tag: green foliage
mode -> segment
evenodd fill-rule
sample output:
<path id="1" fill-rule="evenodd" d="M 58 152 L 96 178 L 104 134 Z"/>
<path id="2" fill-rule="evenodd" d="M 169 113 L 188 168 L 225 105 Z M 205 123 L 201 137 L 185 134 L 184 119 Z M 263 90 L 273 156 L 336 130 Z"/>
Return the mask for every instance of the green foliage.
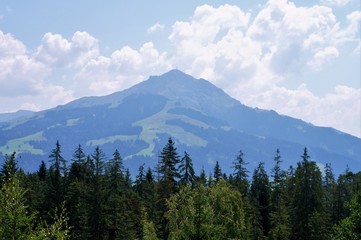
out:
<path id="1" fill-rule="evenodd" d="M 9 156 L 10 155 L 5 155 L 5 162 L 0 171 L 0 185 L 5 182 L 12 178 L 14 176 L 18 169 L 16 158 L 16 152 L 14 152 Z"/>
<path id="2" fill-rule="evenodd" d="M 360 239 L 361 229 L 361 172 L 353 173 L 349 170 L 339 176 L 336 182 L 331 166 L 327 164 L 323 178 L 315 162 L 311 161 L 306 148 L 295 170 L 291 165 L 288 171 L 281 170 L 281 156 L 279 150 L 276 151 L 270 180 L 262 162 L 254 171 L 250 185 L 242 151 L 233 163 L 234 173 L 228 177 L 222 171 L 218 161 L 208 178 L 203 169 L 199 176 L 195 176 L 191 157 L 186 153 L 180 162 L 173 142 L 170 138 L 160 154 L 157 179 L 149 167 L 145 170 L 145 163 L 140 166 L 134 182 L 129 170 L 124 168 L 122 159 L 117 149 L 111 159 L 107 159 L 103 151 L 98 146 L 88 158 L 80 145 L 75 149 L 71 165 L 68 172 L 61 156 L 61 150 L 58 141 L 50 156 L 51 164 L 49 169 L 43 161 L 36 173 L 25 173 L 16 166 L 15 154 L 6 157 L 0 174 L 2 181 L 0 192 L 0 239 L 143 239 L 147 240 L 164 239 L 327 239 Z"/>
<path id="3" fill-rule="evenodd" d="M 167 201 L 168 209 L 166 216 L 169 222 L 170 239 L 239 239 L 243 237 L 245 233 L 244 212 L 240 194 L 238 191 L 232 190 L 230 185 L 221 179 L 217 184 L 209 189 L 206 189 L 202 184 L 193 189 L 186 185 L 180 192 L 174 195 Z"/>
<path id="4" fill-rule="evenodd" d="M 196 180 L 195 178 L 195 174 L 193 166 L 192 160 L 187 152 L 184 152 L 184 156 L 181 160 L 179 167 L 180 181 L 180 183 L 182 186 L 187 185 L 193 186 L 194 185 Z"/>
<path id="5" fill-rule="evenodd" d="M 252 182 L 250 190 L 250 196 L 253 209 L 255 217 L 255 220 L 253 225 L 254 229 L 253 232 L 256 234 L 255 237 L 256 238 L 267 236 L 270 229 L 270 188 L 269 179 L 267 174 L 264 168 L 264 163 L 261 162 L 258 166 L 254 171 L 252 179 Z"/>
<path id="6" fill-rule="evenodd" d="M 216 183 L 223 177 L 222 171 L 218 161 L 216 161 L 216 164 L 214 168 L 213 174 L 213 178 Z"/>
<path id="7" fill-rule="evenodd" d="M 163 184 L 163 193 L 165 198 L 167 198 L 173 193 L 177 190 L 177 180 L 180 176 L 177 167 L 178 162 L 179 164 L 179 156 L 177 152 L 177 149 L 175 148 L 173 140 L 169 138 L 168 142 L 164 148 L 163 148 L 159 157 L 160 157 L 160 164 L 159 168 L 160 180 Z"/>
<path id="8" fill-rule="evenodd" d="M 324 226 L 320 226 L 325 222 L 315 221 L 314 218 L 321 219 L 319 214 L 324 212 L 323 199 L 323 193 L 321 173 L 315 162 L 309 160 L 309 156 L 307 152 L 307 148 L 305 148 L 302 157 L 302 162 L 298 163 L 298 165 L 295 174 L 293 206 L 293 229 L 292 233 L 295 238 L 301 238 L 310 239 L 316 235 L 318 239 L 320 236 L 327 237 L 322 235 Z"/>
<path id="9" fill-rule="evenodd" d="M 52 222 L 53 223 L 49 225 L 46 223 L 36 231 L 29 236 L 30 239 L 39 240 L 46 240 L 50 239 L 59 240 L 65 240 L 70 239 L 70 234 L 71 228 L 68 224 L 69 217 L 68 219 L 67 214 L 65 207 L 63 202 L 59 207 L 56 207 L 52 216 L 51 215 Z"/>
<path id="10" fill-rule="evenodd" d="M 239 189 L 242 195 L 246 196 L 248 192 L 249 185 L 248 178 L 248 172 L 249 172 L 246 167 L 247 163 L 248 164 L 244 159 L 244 155 L 242 151 L 240 150 L 239 154 L 237 155 L 235 160 L 233 162 L 234 174 L 233 172 L 234 183 L 233 183 L 235 187 Z"/>
<path id="11" fill-rule="evenodd" d="M 361 190 L 358 190 L 352 198 L 350 204 L 349 202 L 350 215 L 341 221 L 338 225 L 334 227 L 333 239 L 342 240 L 354 240 L 361 239 Z"/>
<path id="12" fill-rule="evenodd" d="M 149 220 L 148 214 L 146 213 L 146 209 L 144 208 L 142 208 L 142 230 L 143 228 L 142 235 L 142 239 L 145 240 L 158 240 L 157 233 L 156 235 L 156 230 L 153 222 Z"/>
<path id="13" fill-rule="evenodd" d="M 287 184 L 287 176 L 285 171 L 281 170 L 280 165 L 282 161 L 279 149 L 277 149 L 276 154 L 274 158 L 275 165 L 272 169 L 272 173 L 273 181 L 271 184 L 271 189 L 270 222 L 271 226 L 269 234 L 269 239 L 277 239 L 282 240 L 289 239 L 291 232 L 289 209 L 287 205 L 287 196 L 286 192 Z"/>
<path id="14" fill-rule="evenodd" d="M 28 207 L 26 204 L 25 193 L 26 195 L 26 190 L 21 187 L 19 179 L 14 176 L 7 180 L 3 185 L 0 192 L 0 239 L 26 239 L 28 233 L 30 233 L 32 229 L 35 216 L 34 214 L 28 214 Z"/>

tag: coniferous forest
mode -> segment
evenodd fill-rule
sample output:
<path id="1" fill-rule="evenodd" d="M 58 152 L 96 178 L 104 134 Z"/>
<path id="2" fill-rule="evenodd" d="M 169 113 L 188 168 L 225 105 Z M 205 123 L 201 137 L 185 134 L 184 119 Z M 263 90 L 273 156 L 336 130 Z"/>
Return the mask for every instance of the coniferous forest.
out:
<path id="1" fill-rule="evenodd" d="M 262 162 L 252 171 L 248 170 L 246 156 L 240 150 L 233 160 L 233 174 L 228 175 L 222 172 L 222 167 L 217 161 L 212 173 L 207 173 L 203 170 L 197 174 L 193 168 L 192 157 L 186 152 L 180 156 L 173 141 L 169 139 L 160 154 L 158 165 L 153 169 L 141 165 L 136 176 L 131 176 L 130 171 L 124 168 L 121 155 L 117 149 L 109 159 L 99 146 L 89 156 L 84 153 L 81 145 L 75 147 L 73 157 L 67 161 L 61 156 L 61 143 L 57 142 L 49 157 L 49 163 L 42 162 L 37 171 L 33 173 L 27 173 L 18 167 L 16 153 L 6 156 L 0 172 L 0 239 L 142 239 L 146 240 L 161 239 L 342 239 L 361 239 L 361 172 L 354 173 L 347 168 L 342 175 L 334 176 L 331 165 L 326 165 L 323 174 L 309 155 L 307 149 L 300 150 L 300 158 L 297 164 L 286 169 L 281 169 L 282 157 L 280 150 L 275 150 L 274 156 L 270 156 L 269 161 L 273 160 L 273 168 L 268 173 Z"/>

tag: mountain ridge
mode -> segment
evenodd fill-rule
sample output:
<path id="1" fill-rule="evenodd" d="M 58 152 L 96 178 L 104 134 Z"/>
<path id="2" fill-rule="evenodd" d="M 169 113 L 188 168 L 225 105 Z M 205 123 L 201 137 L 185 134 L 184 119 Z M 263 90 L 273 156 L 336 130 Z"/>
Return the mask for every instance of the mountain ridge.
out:
<path id="1" fill-rule="evenodd" d="M 196 167 L 210 170 L 217 160 L 230 172 L 231 163 L 239 150 L 244 152 L 253 166 L 260 161 L 266 161 L 270 166 L 275 149 L 279 148 L 285 157 L 285 165 L 295 164 L 304 147 L 310 148 L 311 157 L 321 165 L 330 162 L 340 171 L 346 168 L 347 163 L 351 167 L 361 167 L 361 139 L 331 128 L 319 127 L 295 118 L 279 114 L 272 110 L 265 110 L 249 107 L 232 98 L 221 89 L 203 79 L 196 79 L 178 70 L 172 70 L 160 76 L 154 76 L 125 90 L 101 97 L 84 97 L 55 108 L 36 113 L 28 118 L 0 125 L 0 151 L 3 155 L 15 150 L 30 162 L 25 166 L 31 170 L 40 160 L 46 160 L 57 139 L 61 142 L 66 159 L 70 159 L 75 147 L 81 144 L 88 153 L 96 146 L 103 147 L 109 154 L 118 147 L 129 167 L 134 170 L 144 162 L 150 165 L 156 164 L 157 154 L 168 137 L 172 137 L 179 146 L 180 153 L 185 150 L 194 156 Z"/>

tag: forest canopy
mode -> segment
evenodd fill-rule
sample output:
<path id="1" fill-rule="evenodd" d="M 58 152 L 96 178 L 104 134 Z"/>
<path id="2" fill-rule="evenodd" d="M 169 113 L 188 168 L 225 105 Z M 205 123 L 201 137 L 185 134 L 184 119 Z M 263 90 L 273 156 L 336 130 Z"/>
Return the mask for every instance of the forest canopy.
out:
<path id="1" fill-rule="evenodd" d="M 49 167 L 43 160 L 36 172 L 27 173 L 18 167 L 16 153 L 6 156 L 0 171 L 0 239 L 195 239 L 361 239 L 361 172 L 353 173 L 348 169 L 336 178 L 329 163 L 322 172 L 308 153 L 307 148 L 304 149 L 296 166 L 291 166 L 287 169 L 281 169 L 282 157 L 280 149 L 276 149 L 274 156 L 268 156 L 273 162 L 273 168 L 267 172 L 262 161 L 252 172 L 247 167 L 247 160 L 242 150 L 229 162 L 233 162 L 233 173 L 228 175 L 223 172 L 220 164 L 216 162 L 213 172 L 207 174 L 203 169 L 196 175 L 192 158 L 186 151 L 182 156 L 178 153 L 174 142 L 170 137 L 159 155 L 158 165 L 153 169 L 140 164 L 137 176 L 131 176 L 129 169 L 125 169 L 120 151 L 115 150 L 111 158 L 107 158 L 100 147 L 96 147 L 91 155 L 85 155 L 81 145 L 76 146 L 70 164 L 61 155 L 61 144 L 57 141 L 49 156 Z"/>

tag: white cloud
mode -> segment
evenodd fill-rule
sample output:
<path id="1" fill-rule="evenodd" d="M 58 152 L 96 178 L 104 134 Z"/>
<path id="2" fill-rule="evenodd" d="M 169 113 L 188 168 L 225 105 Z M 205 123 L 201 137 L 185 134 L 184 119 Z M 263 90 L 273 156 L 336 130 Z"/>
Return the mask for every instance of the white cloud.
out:
<path id="1" fill-rule="evenodd" d="M 147 33 L 148 31 L 148 34 L 154 33 L 154 32 L 163 30 L 165 27 L 162 23 L 161 25 L 159 22 L 155 24 L 148 28 Z"/>
<path id="2" fill-rule="evenodd" d="M 338 57 L 339 53 L 336 47 L 327 47 L 326 48 L 315 53 L 313 57 L 308 63 L 312 68 L 316 70 L 320 70 L 324 63 L 329 61 L 333 58 L 334 58 Z"/>
<path id="3" fill-rule="evenodd" d="M 242 102 L 252 106 L 275 110 L 281 113 L 301 118 L 316 124 L 333 126 L 353 134 L 360 136 L 360 111 L 353 110 L 360 108 L 360 89 L 337 85 L 332 93 L 320 97 L 309 90 L 305 84 L 301 84 L 296 90 L 284 87 L 286 81 L 297 76 L 299 80 L 305 71 L 323 71 L 325 64 L 332 64 L 334 59 L 345 54 L 344 46 L 348 44 L 350 51 L 354 50 L 353 54 L 360 54 L 360 31 L 361 11 L 355 11 L 346 16 L 346 24 L 339 22 L 331 7 L 315 5 L 308 7 L 300 7 L 286 0 L 270 0 L 264 5 L 260 5 L 258 12 L 245 12 L 236 6 L 226 5 L 215 7 L 204 5 L 197 7 L 189 21 L 176 21 L 168 38 L 174 48 L 171 55 L 166 52 L 159 51 L 152 42 L 144 43 L 138 50 L 126 45 L 106 56 L 99 54 L 98 40 L 86 32 L 75 32 L 71 38 L 66 38 L 59 34 L 46 33 L 35 51 L 29 51 L 23 43 L 9 34 L 0 33 L 0 92 L 0 102 L 12 102 L 6 109 L 15 110 L 21 106 L 28 109 L 37 110 L 64 103 L 74 98 L 89 95 L 103 95 L 127 88 L 145 79 L 150 75 L 160 74 L 172 68 L 177 67 L 195 76 L 208 79 Z M 148 29 L 148 33 L 162 30 L 165 26 L 157 22 Z M 61 82 L 56 83 L 54 72 L 60 76 L 65 72 L 67 85 Z M 347 1 L 333 1 L 339 5 Z"/>
<path id="4" fill-rule="evenodd" d="M 125 89 L 146 78 L 150 75 L 163 73 L 172 67 L 167 63 L 167 53 L 159 53 L 155 48 L 152 42 L 149 42 L 144 44 L 139 50 L 135 50 L 128 46 L 122 48 L 113 52 L 110 57 L 101 56 L 88 62 L 75 77 L 78 86 L 76 92 L 77 95 L 89 95 L 93 94 L 98 95 L 102 95 Z"/>
<path id="5" fill-rule="evenodd" d="M 49 64 L 55 67 L 79 67 L 81 66 L 91 59 L 95 58 L 99 55 L 98 42 L 94 37 L 85 32 L 76 31 L 71 40 L 64 39 L 60 34 L 46 33 L 43 38 L 40 46 L 39 46 L 34 54 L 34 58 L 39 61 Z"/>
<path id="6" fill-rule="evenodd" d="M 292 76 L 297 76 L 307 69 L 313 71 L 321 71 L 325 64 L 329 64 L 341 54 L 339 48 L 350 42 L 356 42 L 359 23 L 359 12 L 353 12 L 347 16 L 348 25 L 342 28 L 331 8 L 323 6 L 297 7 L 294 3 L 283 0 L 271 0 L 251 19 L 249 13 L 245 13 L 237 7 L 227 5 L 216 8 L 206 5 L 198 7 L 189 21 L 177 22 L 173 25 L 173 30 L 169 37 L 176 51 L 176 55 L 171 58 L 173 64 L 195 76 L 209 79 L 242 102 L 254 106 L 277 110 L 282 113 L 301 118 L 316 124 L 333 126 L 360 136 L 360 118 L 359 113 L 345 109 L 360 93 L 359 89 L 349 88 L 350 95 L 346 95 L 338 90 L 343 87 L 337 87 L 334 93 L 324 97 L 317 96 L 304 85 L 293 91 L 282 86 L 284 81 Z M 338 115 L 333 113 L 335 106 L 340 111 Z M 353 102 L 356 108 L 359 100 Z"/>
<path id="7" fill-rule="evenodd" d="M 0 70 L 0 82 L 1 86 L 0 91 L 1 96 L 17 97 L 18 96 L 37 93 L 39 89 L 39 80 L 43 79 L 48 73 L 48 69 L 42 64 L 30 58 L 27 54 L 26 46 L 20 41 L 16 39 L 10 34 L 5 34 L 0 31 Z"/>
<path id="8" fill-rule="evenodd" d="M 49 76 L 51 70 L 47 65 L 42 62 L 38 61 L 30 56 L 26 47 L 22 42 L 16 39 L 10 34 L 5 34 L 0 31 L 0 86 L 0 102 L 4 103 L 1 110 L 4 111 L 14 111 L 20 109 L 38 110 L 51 107 L 58 104 L 63 103 L 72 99 L 70 91 L 66 91 L 63 87 L 55 85 L 49 85 L 45 83 L 45 79 Z"/>
<path id="9" fill-rule="evenodd" d="M 322 6 L 298 7 L 291 2 L 285 0 L 268 1 L 250 23 L 250 14 L 244 12 L 236 6 L 225 5 L 216 8 L 206 5 L 198 7 L 190 21 L 186 22 L 176 22 L 173 26 L 173 30 L 169 38 L 176 50 L 176 55 L 173 60 L 173 64 L 180 66 L 195 75 L 220 80 L 222 76 L 221 69 L 225 68 L 227 73 L 245 73 L 243 80 L 250 81 L 254 78 L 258 78 L 256 73 L 260 70 L 276 82 L 289 74 L 298 74 L 304 67 L 308 66 L 315 70 L 321 70 L 323 65 L 339 55 L 338 45 L 345 43 L 345 39 L 355 38 L 355 24 L 356 14 L 349 17 L 350 26 L 346 29 L 341 29 L 331 8 Z"/>
<path id="10" fill-rule="evenodd" d="M 24 44 L 20 41 L 14 38 L 14 36 L 10 34 L 9 33 L 5 34 L 0 30 L 0 56 L 1 58 L 6 57 L 12 57 L 20 54 L 22 55 L 26 53 L 26 48 Z"/>
<path id="11" fill-rule="evenodd" d="M 358 89 L 339 85 L 334 88 L 334 92 L 326 94 L 325 96 L 316 96 L 309 90 L 305 84 L 301 84 L 297 89 L 293 90 L 282 87 L 275 86 L 267 91 L 261 93 L 257 93 L 244 99 L 244 103 L 266 109 L 276 109 L 279 113 L 293 116 L 299 118 L 317 125 L 326 126 L 331 126 L 345 132 L 351 133 L 360 137 L 361 135 L 360 129 L 361 113 L 361 90 L 359 87 Z"/>

